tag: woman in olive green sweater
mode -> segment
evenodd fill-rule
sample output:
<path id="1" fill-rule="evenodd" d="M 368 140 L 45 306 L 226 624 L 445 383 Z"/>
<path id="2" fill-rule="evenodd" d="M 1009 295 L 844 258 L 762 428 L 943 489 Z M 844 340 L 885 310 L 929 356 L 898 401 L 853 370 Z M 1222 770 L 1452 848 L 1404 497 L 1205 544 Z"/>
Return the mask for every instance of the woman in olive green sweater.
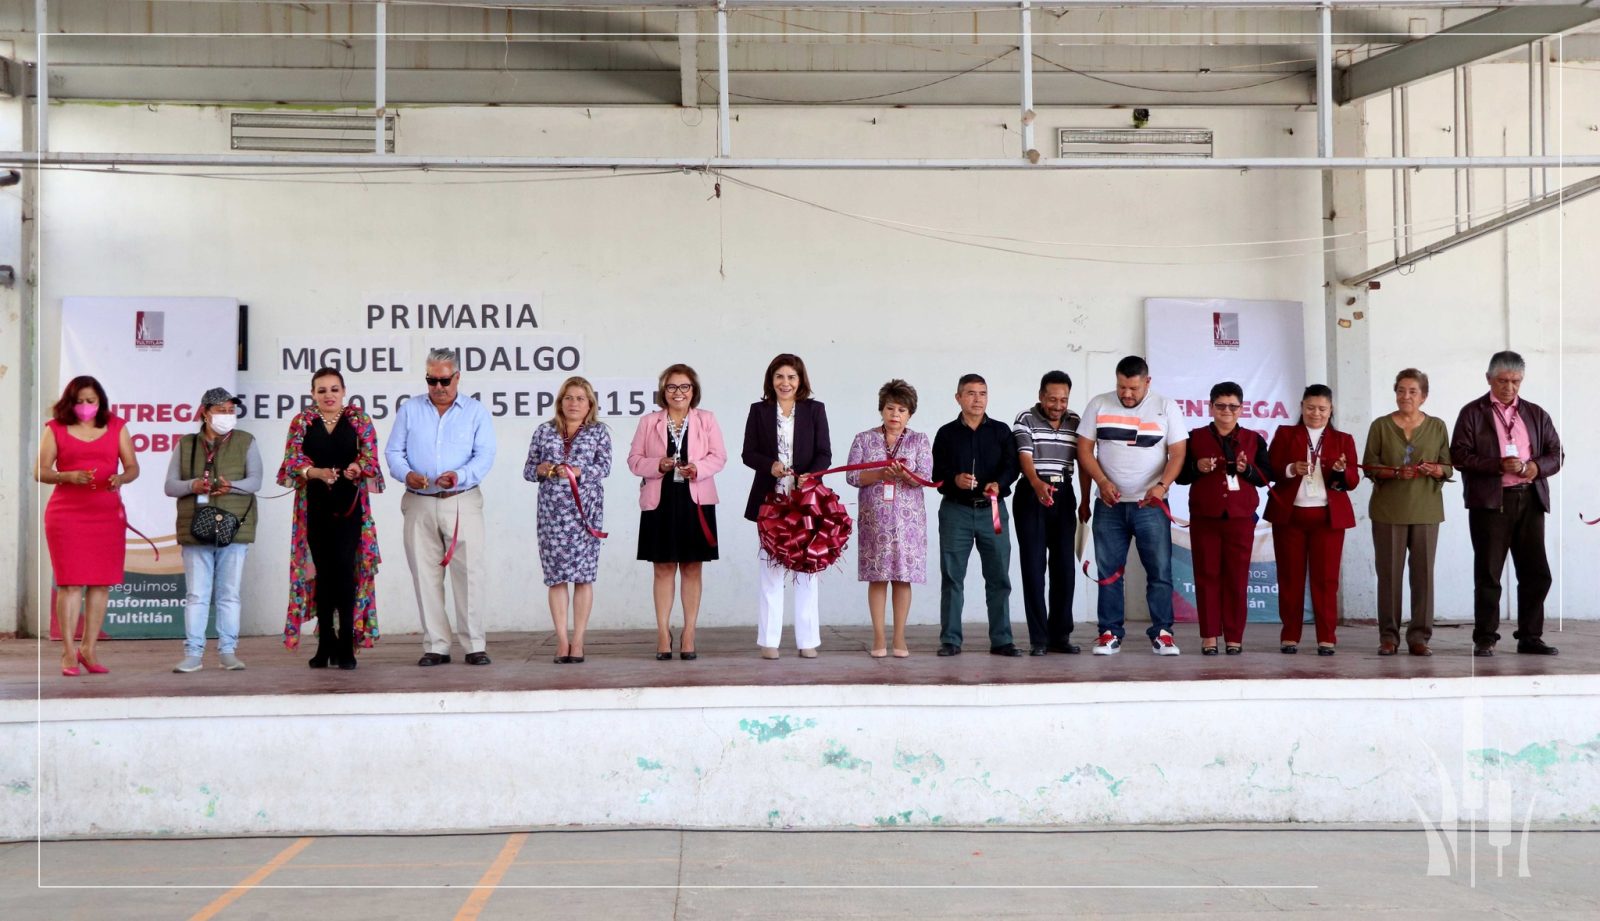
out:
<path id="1" fill-rule="evenodd" d="M 1448 428 L 1442 420 L 1421 411 L 1429 390 L 1427 375 L 1412 367 L 1398 372 L 1394 386 L 1397 410 L 1373 421 L 1368 433 L 1362 464 L 1374 487 L 1369 506 L 1375 548 L 1380 634 L 1380 656 L 1396 654 L 1401 633 L 1402 577 L 1409 565 L 1411 596 L 1411 621 L 1405 637 L 1410 654 L 1428 657 L 1433 624 L 1434 571 L 1439 525 L 1445 519 L 1441 485 L 1451 477 Z"/>

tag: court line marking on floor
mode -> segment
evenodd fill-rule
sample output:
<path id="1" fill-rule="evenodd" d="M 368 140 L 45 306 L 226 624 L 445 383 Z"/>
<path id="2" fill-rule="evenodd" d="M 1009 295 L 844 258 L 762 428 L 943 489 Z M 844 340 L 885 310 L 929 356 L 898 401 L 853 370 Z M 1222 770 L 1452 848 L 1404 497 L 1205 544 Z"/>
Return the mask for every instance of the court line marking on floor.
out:
<path id="1" fill-rule="evenodd" d="M 480 879 L 455 917 L 454 921 L 476 921 L 483 909 L 529 837 L 529 833 L 524 832 L 511 835 L 493 862 Z"/>
<path id="2" fill-rule="evenodd" d="M 256 887 L 289 862 L 316 839 L 309 837 L 301 837 L 280 852 L 269 861 L 236 886 L 220 896 L 191 917 L 188 921 L 208 921 L 252 889 Z"/>

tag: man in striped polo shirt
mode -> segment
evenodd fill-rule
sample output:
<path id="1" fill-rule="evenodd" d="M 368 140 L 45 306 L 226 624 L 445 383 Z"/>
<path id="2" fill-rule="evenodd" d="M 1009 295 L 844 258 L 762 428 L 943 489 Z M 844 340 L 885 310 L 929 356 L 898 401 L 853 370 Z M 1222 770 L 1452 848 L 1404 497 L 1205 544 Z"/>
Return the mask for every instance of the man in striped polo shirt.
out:
<path id="1" fill-rule="evenodd" d="M 1068 409 L 1072 379 L 1064 372 L 1055 369 L 1042 376 L 1037 404 L 1016 416 L 1012 429 L 1024 482 L 1014 493 L 1013 514 L 1020 555 L 1020 566 L 1031 656 L 1042 656 L 1049 652 L 1078 653 L 1081 647 L 1070 642 L 1075 577 L 1072 568 L 1073 548 L 1077 523 L 1074 517 L 1076 503 L 1072 481 L 1077 448 L 1079 416 Z"/>

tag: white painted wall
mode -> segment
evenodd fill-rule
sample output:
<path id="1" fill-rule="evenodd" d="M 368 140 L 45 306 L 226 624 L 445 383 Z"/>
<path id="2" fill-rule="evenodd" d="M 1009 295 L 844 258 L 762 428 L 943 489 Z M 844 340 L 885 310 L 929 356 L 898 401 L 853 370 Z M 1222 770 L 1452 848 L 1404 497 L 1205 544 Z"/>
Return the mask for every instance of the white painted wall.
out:
<path id="1" fill-rule="evenodd" d="M 750 687 L 99 700 L 0 703 L 0 838 L 284 834 L 436 831 L 578 825 L 784 828 L 1180 824 L 1250 822 L 1439 823 L 1445 814 L 1497 828 L 1584 826 L 1600 811 L 1593 699 L 1600 681 L 1594 676 L 1488 678 L 1091 683 L 996 687 Z M 361 809 L 346 808 L 347 791 L 290 769 L 310 750 L 324 776 L 370 776 L 382 752 L 382 778 L 364 791 Z M 473 744 L 419 745 L 421 739 L 495 739 L 495 758 Z M 561 777 L 560 797 L 535 779 Z M 36 752 L 52 770 L 34 778 Z"/>
<path id="2" fill-rule="evenodd" d="M 832 208 L 926 227 L 1080 245 L 1051 247 L 988 239 L 983 244 L 1073 259 L 1028 256 L 947 242 L 834 214 L 724 182 L 719 200 L 708 176 L 395 175 L 207 178 L 61 173 L 45 177 L 43 379 L 53 391 L 57 334 L 52 319 L 63 295 L 202 294 L 235 296 L 252 305 L 252 369 L 266 366 L 277 336 L 364 334 L 363 295 L 373 291 L 536 292 L 545 329 L 586 337 L 590 377 L 650 376 L 674 360 L 695 364 L 736 454 L 746 405 L 759 395 L 761 371 L 773 353 L 790 349 L 805 357 L 833 422 L 835 455 L 842 461 L 853 434 L 875 423 L 874 391 L 889 376 L 907 377 L 923 395 L 913 427 L 930 432 L 954 415 L 954 379 L 972 369 L 990 376 L 993 414 L 1006 419 L 1030 403 L 1039 373 L 1059 366 L 1075 377 L 1074 409 L 1108 386 L 1116 358 L 1143 349 L 1142 297 L 1164 294 L 1289 299 L 1306 303 L 1306 367 L 1324 368 L 1320 256 L 1313 241 L 1270 247 L 1197 248 L 1202 243 L 1307 239 L 1319 234 L 1319 179 L 1313 173 L 825 173 L 757 173 L 738 178 Z M 1420 268 L 1405 282 L 1390 278 L 1375 300 L 1375 368 L 1418 363 L 1435 376 L 1433 408 L 1452 408 L 1472 396 L 1498 327 L 1462 318 L 1459 308 L 1505 313 L 1505 265 L 1512 264 L 1513 314 L 1556 269 L 1553 243 L 1485 257 L 1503 243 L 1491 239 Z M 401 112 L 399 149 L 406 154 L 709 154 L 714 146 L 712 113 L 626 108 L 420 108 Z M 1017 149 L 1015 111 L 884 109 L 741 110 L 733 141 L 736 155 L 998 156 Z M 501 458 L 487 486 L 491 532 L 499 536 L 488 608 L 491 629 L 531 629 L 547 624 L 532 528 L 533 488 L 519 477 L 532 419 L 500 424 Z M 56 149 L 227 152 L 227 113 L 219 108 L 74 105 L 53 108 L 51 138 Z M 651 625 L 648 567 L 635 562 L 635 485 L 620 471 L 608 482 L 610 540 L 603 555 L 595 626 Z M 722 476 L 724 559 L 708 569 L 705 623 L 750 624 L 754 599 L 754 530 L 739 519 L 748 473 L 736 464 Z M 1157 114 L 1156 123 L 1216 128 L 1219 156 L 1311 154 L 1313 122 L 1306 113 L 1193 109 Z M 246 576 L 246 632 L 277 632 L 286 595 L 288 507 L 265 516 Z M 389 634 L 415 630 L 415 607 L 401 546 L 397 492 L 377 504 L 386 563 L 379 581 L 381 625 Z M 1594 289 L 1594 267 L 1576 256 L 1579 239 L 1593 240 L 1600 201 L 1574 206 L 1567 219 L 1569 317 Z M 1467 615 L 1463 522 L 1451 521 L 1440 579 L 1440 616 Z M 866 622 L 852 553 L 823 584 L 825 623 Z M 1568 393 L 1600 336 L 1593 319 L 1565 326 Z M 1371 616 L 1360 589 L 1370 578 L 1370 538 L 1351 539 L 1348 615 Z M 1039 136 L 1060 125 L 1121 124 L 1121 112 L 1044 111 Z M 937 621 L 937 562 L 913 604 L 913 622 Z M 1530 373 L 1529 397 L 1557 396 L 1554 370 Z M 281 443 L 284 422 L 248 422 L 268 447 Z M 1553 364 L 1559 344 L 1547 333 L 1523 351 Z M 250 373 L 247 386 L 300 388 L 305 382 Z M 1569 616 L 1596 616 L 1593 602 L 1569 597 Z M 1428 201 L 1419 214 L 1449 217 L 1449 202 Z M 614 425 L 620 461 L 634 424 Z M 1091 593 L 1080 591 L 1079 617 L 1092 616 Z M 1552 235 L 1554 217 L 1520 233 Z M 1501 110 L 1480 112 L 1479 131 Z M 1581 495 L 1574 469 L 1567 496 Z"/>

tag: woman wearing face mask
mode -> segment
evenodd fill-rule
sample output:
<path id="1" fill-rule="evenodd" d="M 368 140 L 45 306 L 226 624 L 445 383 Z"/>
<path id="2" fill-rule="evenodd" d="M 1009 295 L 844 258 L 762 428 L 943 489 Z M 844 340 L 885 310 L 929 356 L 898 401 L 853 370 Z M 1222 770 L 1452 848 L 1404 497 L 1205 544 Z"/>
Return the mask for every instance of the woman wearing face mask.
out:
<path id="1" fill-rule="evenodd" d="M 598 420 L 598 401 L 593 387 L 584 377 L 572 376 L 562 383 L 555 417 L 534 430 L 524 469 L 524 479 L 539 483 L 536 519 L 541 567 L 557 641 L 556 664 L 583 663 L 585 633 L 593 603 L 593 585 L 597 576 L 600 540 L 594 532 L 603 530 L 603 481 L 611 471 L 612 447 L 609 428 Z M 569 473 L 575 477 L 582 502 L 581 512 L 575 500 Z M 573 623 L 568 634 L 569 582 Z"/>
<path id="2" fill-rule="evenodd" d="M 375 577 L 381 561 L 369 493 L 383 491 L 384 483 L 378 461 L 376 432 L 371 419 L 359 406 L 345 404 L 345 382 L 337 369 L 325 367 L 314 372 L 311 384 L 313 403 L 291 421 L 283 459 L 277 474 L 278 485 L 296 490 L 291 539 L 291 582 L 284 643 L 291 650 L 299 645 L 300 624 L 315 616 L 318 624 L 316 653 L 308 662 L 311 668 L 325 668 L 331 663 L 344 670 L 356 669 L 355 648 L 372 646 L 378 637 L 375 609 Z"/>
<path id="3" fill-rule="evenodd" d="M 34 476 L 38 482 L 55 486 L 44 513 L 44 525 L 56 589 L 56 612 L 63 642 L 61 668 L 63 676 L 77 677 L 83 668 L 96 675 L 109 671 L 99 663 L 95 649 L 106 610 L 110 586 L 124 581 L 125 520 L 119 488 L 137 478 L 140 470 L 125 422 L 111 413 L 104 389 L 94 377 L 80 376 L 71 380 L 51 410 L 51 417 L 42 434 Z M 86 610 L 81 645 L 76 642 L 79 610 Z"/>
<path id="4" fill-rule="evenodd" d="M 262 463 L 252 434 L 235 429 L 242 400 L 222 387 L 208 389 L 200 401 L 201 430 L 178 440 L 167 471 L 165 494 L 177 499 L 176 537 L 182 549 L 187 586 L 184 657 L 173 671 L 190 674 L 201 669 L 208 622 L 214 609 L 221 668 L 238 671 L 245 667 L 235 654 L 239 636 L 241 607 L 240 590 L 246 554 L 254 538 L 259 515 L 255 496 L 262 484 Z M 214 514 L 220 509 L 239 524 L 230 542 L 214 525 L 221 517 Z M 195 521 L 210 515 L 211 521 Z"/>
<path id="5" fill-rule="evenodd" d="M 676 580 L 679 584 L 684 619 L 678 656 L 683 660 L 697 659 L 695 631 L 701 596 L 703 562 L 718 559 L 715 476 L 727 465 L 727 454 L 718 422 L 711 412 L 697 408 L 702 397 L 697 373 L 687 364 L 672 364 L 660 374 L 655 400 L 662 410 L 641 418 L 629 451 L 628 466 L 640 479 L 640 517 L 637 559 L 653 563 L 653 597 L 658 629 L 656 661 L 672 659 L 670 619 Z"/>
<path id="6" fill-rule="evenodd" d="M 804 362 L 796 355 L 786 353 L 775 356 L 766 369 L 762 399 L 751 406 L 744 432 L 742 462 L 755 472 L 744 516 L 754 523 L 768 492 L 788 492 L 804 475 L 827 469 L 831 463 L 831 444 L 824 404 L 811 398 L 811 390 Z M 763 659 L 778 659 L 782 632 L 785 582 L 791 572 L 762 554 L 758 562 L 760 570 L 760 601 L 758 641 Z M 795 588 L 794 634 L 801 658 L 816 658 L 821 643 L 816 574 L 792 573 Z"/>
<path id="7" fill-rule="evenodd" d="M 1411 367 L 1396 374 L 1394 388 L 1397 410 L 1375 420 L 1370 427 L 1362 464 L 1374 484 L 1369 509 L 1375 549 L 1380 637 L 1379 656 L 1394 656 L 1400 643 L 1403 575 L 1410 557 L 1411 621 L 1405 637 L 1410 655 L 1429 656 L 1433 621 L 1433 577 L 1439 527 L 1445 517 L 1441 484 L 1453 474 L 1449 445 L 1450 434 L 1443 420 L 1421 411 L 1430 387 L 1426 373 Z"/>
<path id="8" fill-rule="evenodd" d="M 858 580 L 868 583 L 869 614 L 874 634 L 869 656 L 879 659 L 891 654 L 884 637 L 886 599 L 893 591 L 892 654 L 899 658 L 910 656 L 904 631 L 911 601 L 912 585 L 927 582 L 927 524 L 922 486 L 906 475 L 911 473 L 925 480 L 932 476 L 931 441 L 927 435 L 907 428 L 917 406 L 917 392 L 906 380 L 892 379 L 879 389 L 878 404 L 882 425 L 856 435 L 849 454 L 848 465 L 878 461 L 891 461 L 891 467 L 847 473 L 848 482 L 859 489 L 857 534 Z"/>
<path id="9" fill-rule="evenodd" d="M 1294 654 L 1301 639 L 1308 567 L 1318 655 L 1334 655 L 1338 614 L 1338 589 L 1344 532 L 1356 524 L 1348 492 L 1360 483 L 1354 438 L 1332 427 L 1332 389 L 1315 383 L 1304 390 L 1299 424 L 1279 426 L 1270 443 L 1268 475 L 1273 482 L 1265 518 L 1272 524 L 1279 585 L 1280 652 Z"/>

